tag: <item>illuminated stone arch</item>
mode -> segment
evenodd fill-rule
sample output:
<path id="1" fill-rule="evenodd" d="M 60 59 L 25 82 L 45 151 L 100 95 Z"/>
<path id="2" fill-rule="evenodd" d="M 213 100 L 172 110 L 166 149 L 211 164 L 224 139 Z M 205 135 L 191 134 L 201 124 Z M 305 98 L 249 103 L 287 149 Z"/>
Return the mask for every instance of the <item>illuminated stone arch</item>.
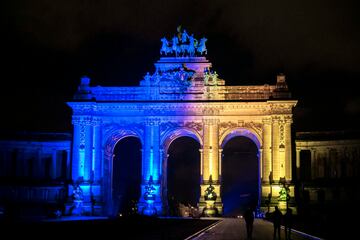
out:
<path id="1" fill-rule="evenodd" d="M 106 199 L 106 210 L 108 215 L 113 215 L 113 203 L 112 188 L 113 180 L 112 182 L 113 176 L 113 166 L 112 162 L 113 162 L 114 151 L 116 144 L 126 137 L 134 137 L 138 138 L 143 146 L 143 138 L 141 134 L 137 129 L 131 128 L 126 128 L 122 129 L 114 129 L 112 130 L 104 136 L 104 160 L 103 164 L 104 178 L 103 177 L 104 185 L 104 195 Z"/>
<path id="2" fill-rule="evenodd" d="M 262 157 L 260 153 L 262 148 L 262 139 L 254 129 L 241 127 L 239 128 L 231 128 L 225 131 L 221 136 L 219 140 L 220 146 L 222 152 L 222 150 L 228 141 L 236 137 L 245 137 L 251 140 L 257 147 L 258 152 L 257 153 L 258 164 L 259 168 L 258 179 L 259 186 L 258 193 L 258 206 L 260 206 L 261 199 L 262 195 L 262 189 L 261 185 L 262 173 L 263 164 Z M 222 170 L 220 166 L 219 172 L 222 176 Z M 218 160 L 221 162 L 223 161 L 222 156 L 220 153 L 221 159 Z"/>
<path id="3" fill-rule="evenodd" d="M 161 176 L 161 197 L 162 201 L 165 206 L 165 210 L 168 205 L 167 192 L 168 187 L 167 184 L 167 176 L 168 154 L 168 150 L 172 142 L 177 139 L 181 137 L 189 137 L 193 139 L 199 143 L 200 145 L 200 149 L 198 150 L 201 150 L 203 145 L 203 140 L 200 134 L 195 130 L 190 128 L 184 127 L 176 127 L 178 128 L 173 128 L 167 131 L 166 131 L 161 140 L 162 151 Z M 201 165 L 202 164 L 202 160 L 200 156 Z"/>
<path id="4" fill-rule="evenodd" d="M 262 140 L 261 136 L 258 135 L 258 133 L 250 128 L 246 128 L 242 127 L 240 128 L 231 128 L 225 131 L 220 138 L 219 141 L 221 148 L 223 148 L 227 142 L 231 139 L 235 137 L 242 136 L 246 137 L 252 140 L 256 145 L 258 149 L 261 149 L 262 145 Z"/>
<path id="5" fill-rule="evenodd" d="M 169 147 L 173 141 L 180 137 L 190 137 L 199 142 L 200 146 L 204 145 L 203 144 L 203 141 L 201 135 L 195 130 L 190 128 L 184 127 L 176 127 L 178 128 L 173 128 L 165 132 L 161 140 L 161 144 L 163 148 L 164 153 L 167 153 Z"/>

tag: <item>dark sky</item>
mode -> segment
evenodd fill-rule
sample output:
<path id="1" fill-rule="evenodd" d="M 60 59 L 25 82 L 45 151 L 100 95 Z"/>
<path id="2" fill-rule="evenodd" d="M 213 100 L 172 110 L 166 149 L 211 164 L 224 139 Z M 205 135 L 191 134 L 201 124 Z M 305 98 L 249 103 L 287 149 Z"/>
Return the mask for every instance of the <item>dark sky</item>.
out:
<path id="1" fill-rule="evenodd" d="M 137 85 L 146 72 L 154 70 L 153 63 L 159 59 L 160 39 L 164 36 L 170 38 L 176 31 L 176 26 L 181 25 L 196 37 L 207 36 L 208 59 L 213 63 L 213 69 L 230 85 L 275 83 L 277 73 L 284 72 L 293 95 L 300 102 L 295 110 L 295 125 L 297 131 L 355 129 L 360 121 L 360 97 L 356 86 L 360 78 L 360 16 L 357 1 L 306 0 L 267 1 L 242 0 L 230 1 L 169 1 L 144 1 L 140 0 L 122 1 L 84 1 L 41 0 L 28 1 L 10 0 L 0 2 L 1 31 L 1 95 L 2 121 L 1 130 L 71 131 L 71 112 L 65 103 L 75 92 L 81 76 L 86 74 L 91 77 L 93 85 L 114 86 Z"/>

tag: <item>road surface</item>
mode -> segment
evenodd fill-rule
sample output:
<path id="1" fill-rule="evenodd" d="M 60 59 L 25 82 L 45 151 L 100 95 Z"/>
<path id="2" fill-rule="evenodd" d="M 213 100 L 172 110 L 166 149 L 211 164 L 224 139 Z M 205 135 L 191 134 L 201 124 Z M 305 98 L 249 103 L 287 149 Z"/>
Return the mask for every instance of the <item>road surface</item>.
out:
<path id="1" fill-rule="evenodd" d="M 210 228 L 193 237 L 189 237 L 188 239 L 197 240 L 232 240 L 247 239 L 246 231 L 246 227 L 244 219 L 240 218 L 221 218 L 221 221 Z M 253 233 L 252 240 L 273 240 L 273 223 L 260 219 L 255 219 L 253 229 Z M 291 234 L 291 240 L 316 239 L 321 239 L 316 237 L 300 233 L 294 232 L 294 230 Z M 281 231 L 281 239 L 285 239 L 285 233 L 283 228 Z"/>

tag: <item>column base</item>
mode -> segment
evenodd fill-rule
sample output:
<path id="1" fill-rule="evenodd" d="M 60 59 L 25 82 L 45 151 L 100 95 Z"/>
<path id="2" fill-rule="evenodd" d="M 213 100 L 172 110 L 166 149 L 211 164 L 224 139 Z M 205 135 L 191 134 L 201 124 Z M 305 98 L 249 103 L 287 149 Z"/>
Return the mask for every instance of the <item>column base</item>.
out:
<path id="1" fill-rule="evenodd" d="M 208 217 L 221 216 L 223 213 L 223 204 L 220 197 L 217 198 L 216 201 L 207 200 L 206 201 L 202 195 L 198 204 L 198 208 L 200 213 L 202 213 L 202 216 Z"/>
<path id="2" fill-rule="evenodd" d="M 153 216 L 163 215 L 163 211 L 162 204 L 161 202 L 146 201 L 142 201 L 137 204 L 138 209 L 138 213 L 142 215 Z"/>
<path id="3" fill-rule="evenodd" d="M 75 190 L 73 185 L 68 185 L 68 194 L 69 202 L 65 204 L 65 215 L 82 216 L 101 216 L 105 215 L 104 212 L 104 206 L 103 197 L 101 194 L 101 184 L 95 184 L 83 183 L 79 185 L 81 191 L 78 196 L 81 199 L 74 199 L 74 192 Z"/>

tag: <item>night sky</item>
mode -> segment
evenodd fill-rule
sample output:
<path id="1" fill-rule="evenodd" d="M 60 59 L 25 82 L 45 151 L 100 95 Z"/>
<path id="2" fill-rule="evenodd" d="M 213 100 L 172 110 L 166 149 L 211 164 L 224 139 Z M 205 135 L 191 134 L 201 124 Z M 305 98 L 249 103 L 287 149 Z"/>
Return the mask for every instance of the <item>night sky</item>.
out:
<path id="1" fill-rule="evenodd" d="M 54 131 L 71 131 L 71 113 L 65 102 L 72 98 L 82 75 L 89 75 L 93 85 L 114 86 L 136 85 L 147 72 L 154 72 L 153 63 L 159 59 L 160 39 L 165 36 L 169 39 L 176 31 L 176 26 L 181 25 L 197 38 L 207 37 L 208 58 L 221 78 L 226 80 L 227 85 L 274 84 L 278 73 L 284 72 L 293 97 L 299 100 L 295 113 L 295 126 L 297 131 L 358 129 L 355 123 L 360 122 L 360 97 L 356 85 L 360 78 L 360 13 L 355 1 L 322 0 L 310 1 L 301 0 L 271 1 L 222 1 L 175 1 L 163 0 L 154 2 L 138 0 L 124 1 L 76 1 L 44 0 L 34 1 L 6 0 L 0 2 L 1 36 L 0 40 L 1 72 L 1 130 Z"/>

